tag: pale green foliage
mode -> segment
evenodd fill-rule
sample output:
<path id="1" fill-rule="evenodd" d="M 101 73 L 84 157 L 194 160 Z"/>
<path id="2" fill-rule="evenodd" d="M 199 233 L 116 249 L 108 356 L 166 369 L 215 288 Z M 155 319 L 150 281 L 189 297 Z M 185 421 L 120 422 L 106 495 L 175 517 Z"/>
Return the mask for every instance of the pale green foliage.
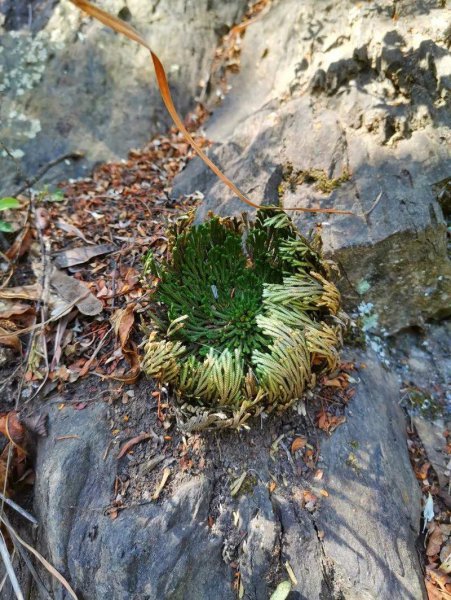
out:
<path id="1" fill-rule="evenodd" d="M 310 358 L 304 334 L 299 330 L 292 329 L 282 322 L 270 317 L 261 316 L 257 319 L 259 325 L 267 335 L 275 341 L 269 345 L 269 352 L 254 351 L 252 358 L 256 368 L 256 373 L 261 386 L 265 390 L 268 402 L 280 404 L 280 408 L 289 404 L 300 398 L 311 377 Z"/>
<path id="2" fill-rule="evenodd" d="M 228 349 L 218 353 L 211 349 L 203 362 L 199 362 L 193 356 L 184 362 L 181 368 L 178 387 L 180 392 L 190 397 L 212 401 L 216 401 L 219 406 L 238 406 L 243 397 L 243 389 L 244 363 L 239 350 L 235 349 L 233 353 Z"/>
<path id="3" fill-rule="evenodd" d="M 162 341 L 155 341 L 152 337 L 145 346 L 145 354 L 141 365 L 143 370 L 148 376 L 170 382 L 175 381 L 180 369 L 180 365 L 177 359 L 185 355 L 186 349 L 180 342 Z"/>

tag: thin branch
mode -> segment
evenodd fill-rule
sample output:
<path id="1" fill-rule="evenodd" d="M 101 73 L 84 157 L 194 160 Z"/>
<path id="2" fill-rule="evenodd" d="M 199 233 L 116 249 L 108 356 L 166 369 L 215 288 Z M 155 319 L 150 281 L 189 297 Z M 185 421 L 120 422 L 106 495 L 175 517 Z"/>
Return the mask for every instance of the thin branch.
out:
<path id="1" fill-rule="evenodd" d="M 30 188 L 38 181 L 52 168 L 65 160 L 71 159 L 74 160 L 78 160 L 84 157 L 84 153 L 76 151 L 72 152 L 66 153 L 50 161 L 45 165 L 37 172 L 35 176 L 26 179 L 24 184 L 19 187 L 14 193 L 13 196 L 15 197 Z"/>

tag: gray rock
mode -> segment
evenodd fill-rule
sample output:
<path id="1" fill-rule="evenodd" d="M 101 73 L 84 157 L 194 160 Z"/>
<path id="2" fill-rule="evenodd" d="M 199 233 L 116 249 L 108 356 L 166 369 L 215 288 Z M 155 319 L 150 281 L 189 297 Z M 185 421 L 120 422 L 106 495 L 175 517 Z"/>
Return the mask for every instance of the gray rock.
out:
<path id="1" fill-rule="evenodd" d="M 81 411 L 51 409 L 49 436 L 39 443 L 37 468 L 38 476 L 35 491 L 35 503 L 37 518 L 44 524 L 41 538 L 42 550 L 50 557 L 55 567 L 68 576 L 81 598 L 122 600 L 127 599 L 141 600 L 159 598 L 187 599 L 192 598 L 217 599 L 217 589 L 224 589 L 224 598 L 232 600 L 234 596 L 226 593 L 230 586 L 230 570 L 221 558 L 222 539 L 209 534 L 207 520 L 212 489 L 211 483 L 204 477 L 195 477 L 175 491 L 170 499 L 163 506 L 149 504 L 125 511 L 114 521 L 104 513 L 111 502 L 118 460 L 111 451 L 106 461 L 102 458 L 110 442 L 111 434 L 107 425 L 106 404 L 91 405 Z M 57 437 L 74 434 L 77 438 L 58 441 Z"/>
<path id="2" fill-rule="evenodd" d="M 114 521 L 103 513 L 111 500 L 118 466 L 112 451 L 106 460 L 102 458 L 111 438 L 104 404 L 89 405 L 81 411 L 51 409 L 49 437 L 39 442 L 36 473 L 35 508 L 41 524 L 39 532 L 40 550 L 68 577 L 81 598 L 117 600 L 155 598 L 194 600 L 233 599 L 231 563 L 239 569 L 246 600 L 267 600 L 278 582 L 288 578 L 286 567 L 287 560 L 298 582 L 293 588 L 293 596 L 306 600 L 342 599 L 353 600 L 419 600 L 425 597 L 415 544 L 420 520 L 420 492 L 408 460 L 404 418 L 398 404 L 398 390 L 395 377 L 382 369 L 372 354 L 358 357 L 367 364 L 347 413 L 347 422 L 321 443 L 321 467 L 324 471 L 324 480 L 310 484 L 297 477 L 288 485 L 280 484 L 272 495 L 268 489 L 270 474 L 277 471 L 281 458 L 271 458 L 271 443 L 282 427 L 278 419 L 271 420 L 245 434 L 226 432 L 220 438 L 204 434 L 205 444 L 210 448 L 205 472 L 175 484 L 158 502 L 126 508 Z M 246 471 L 255 475 L 255 483 L 233 499 L 223 465 L 233 465 L 238 473 Z M 311 513 L 301 507 L 302 491 L 311 487 L 321 500 L 319 508 Z M 303 419 L 293 413 L 293 429 L 298 430 Z M 55 439 L 68 434 L 80 436 L 62 441 Z M 325 488 L 330 496 L 323 498 L 317 488 Z M 207 525 L 210 514 L 215 514 L 213 527 Z"/>
<path id="3" fill-rule="evenodd" d="M 328 467 L 324 484 L 330 495 L 316 519 L 317 528 L 324 531 L 322 545 L 326 561 L 325 569 L 333 590 L 337 594 L 339 590 L 346 599 L 407 598 L 416 600 L 422 597 L 422 585 L 414 543 L 419 528 L 420 514 L 420 490 L 411 469 L 407 451 L 404 416 L 397 406 L 399 391 L 396 377 L 370 361 L 362 374 L 360 393 L 350 407 L 347 422 L 323 443 L 321 453 Z"/>
<path id="4" fill-rule="evenodd" d="M 18 0 L 13 4 L 6 2 L 0 15 L 0 77 L 2 141 L 19 160 L 23 170 L 30 178 L 45 164 L 67 152 L 80 151 L 86 154 L 85 160 L 56 166 L 43 181 L 57 181 L 63 178 L 88 175 L 94 163 L 124 158 L 130 148 L 144 145 L 152 135 L 166 129 L 171 122 L 158 93 L 148 52 L 142 48 L 96 23 L 68 2 L 43 1 L 30 3 Z M 200 80 L 207 77 L 219 35 L 240 18 L 246 4 L 245 0 L 224 3 L 218 0 L 190 2 L 183 0 L 143 2 L 139 0 L 108 0 L 102 3 L 102 8 L 127 20 L 141 32 L 161 59 L 167 70 L 175 102 L 182 115 L 192 108 Z M 15 163 L 0 149 L 1 173 L 0 194 L 11 194 L 18 183 Z"/>
<path id="5" fill-rule="evenodd" d="M 366 4 L 281 0 L 247 30 L 242 46 L 240 74 L 231 79 L 232 90 L 206 126 L 207 135 L 215 143 L 210 154 L 236 184 L 257 203 L 282 203 L 285 208 L 318 206 L 349 210 L 354 214 L 341 216 L 294 214 L 303 231 L 321 221 L 326 250 L 342 266 L 342 288 L 349 303 L 372 303 L 379 327 L 391 333 L 410 325 L 421 325 L 425 319 L 446 317 L 451 307 L 451 268 L 446 252 L 446 226 L 433 185 L 449 176 L 451 162 L 449 156 L 451 115 L 449 85 L 451 66 L 448 52 L 445 11 L 435 2 L 396 2 L 397 19 L 393 20 L 393 3 L 382 1 Z M 196 158 L 178 178 L 173 195 L 201 190 L 206 196 L 198 217 L 203 218 L 210 209 L 222 215 L 246 209 Z M 323 171 L 333 191 L 318 190 L 318 182 L 310 176 L 312 169 Z"/>

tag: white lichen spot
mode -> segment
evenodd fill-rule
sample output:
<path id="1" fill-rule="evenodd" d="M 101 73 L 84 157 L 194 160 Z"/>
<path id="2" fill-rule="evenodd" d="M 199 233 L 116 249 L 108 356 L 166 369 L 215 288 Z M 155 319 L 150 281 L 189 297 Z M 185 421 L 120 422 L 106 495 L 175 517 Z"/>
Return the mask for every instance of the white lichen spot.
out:
<path id="1" fill-rule="evenodd" d="M 16 159 L 18 159 L 22 158 L 25 154 L 21 149 L 14 149 L 10 151 L 11 155 Z"/>

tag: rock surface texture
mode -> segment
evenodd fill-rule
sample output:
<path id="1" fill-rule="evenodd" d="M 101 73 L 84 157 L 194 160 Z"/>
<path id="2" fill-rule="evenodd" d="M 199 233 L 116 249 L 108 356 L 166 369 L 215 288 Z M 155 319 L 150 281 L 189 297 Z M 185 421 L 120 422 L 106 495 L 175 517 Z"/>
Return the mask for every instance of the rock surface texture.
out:
<path id="1" fill-rule="evenodd" d="M 356 388 L 357 392 L 349 406 L 346 422 L 329 437 L 322 437 L 319 467 L 325 472 L 322 481 L 308 483 L 295 474 L 285 484 L 281 478 L 272 494 L 268 488 L 278 464 L 271 444 L 282 428 L 280 420 L 269 420 L 245 433 L 206 434 L 205 470 L 198 475 L 174 482 L 158 501 L 124 509 L 114 521 L 104 511 L 111 502 L 118 465 L 116 450 L 103 459 L 111 439 L 105 403 L 91 404 L 82 411 L 50 409 L 48 438 L 39 443 L 35 507 L 40 523 L 40 548 L 69 579 L 82 599 L 134 599 L 199 600 L 234 599 L 232 566 L 239 569 L 246 600 L 267 600 L 278 582 L 288 578 L 285 566 L 288 560 L 297 581 L 289 597 L 308 600 L 344 599 L 349 600 L 420 600 L 424 595 L 415 543 L 420 521 L 419 490 L 408 460 L 403 415 L 397 404 L 398 390 L 395 378 L 381 368 L 373 355 L 359 355 L 366 364 Z M 233 498 L 230 491 L 232 465 L 237 473 L 248 471 L 254 481 Z M 302 507 L 303 492 L 308 489 L 323 499 L 313 511 Z M 289 426 L 300 432 L 305 418 L 292 412 Z M 326 489 L 329 495 L 323 498 L 317 488 Z M 59 442 L 59 436 L 79 436 Z"/>
<path id="2" fill-rule="evenodd" d="M 166 129 L 170 121 L 158 93 L 148 51 L 94 22 L 66 0 L 40 0 L 33 2 L 22 0 L 0 2 L 0 96 L 1 140 L 20 161 L 24 172 L 31 177 L 44 165 L 65 153 L 76 151 L 85 153 L 84 160 L 52 169 L 50 176 L 53 181 L 89 173 L 95 162 L 124 158 L 130 148 L 144 145 L 153 134 Z M 223 2 L 219 0 L 158 0 L 147 2 L 139 0 L 106 0 L 98 4 L 106 10 L 126 20 L 141 32 L 166 66 L 175 101 L 182 115 L 192 108 L 200 80 L 207 77 L 219 37 L 241 16 L 247 1 Z M 16 165 L 0 147 L 1 193 L 11 194 L 16 186 Z"/>
<path id="3" fill-rule="evenodd" d="M 449 154 L 451 117 L 450 102 L 451 58 L 448 50 L 450 39 L 446 9 L 437 0 L 353 2 L 279 0 L 247 30 L 242 45 L 240 74 L 230 79 L 232 89 L 206 126 L 207 136 L 215 142 L 211 154 L 229 176 L 257 203 L 282 203 L 284 207 L 313 206 L 351 210 L 353 215 L 335 216 L 298 214 L 297 222 L 303 229 L 321 220 L 327 250 L 342 265 L 342 288 L 354 302 L 372 303 L 377 328 L 393 332 L 409 325 L 421 325 L 424 319 L 449 315 L 451 266 L 446 256 L 446 229 L 443 214 L 436 198 L 435 185 L 449 176 L 451 163 Z M 204 193 L 203 213 L 209 210 L 225 214 L 245 208 L 197 159 L 180 177 L 174 193 L 200 191 Z"/>

